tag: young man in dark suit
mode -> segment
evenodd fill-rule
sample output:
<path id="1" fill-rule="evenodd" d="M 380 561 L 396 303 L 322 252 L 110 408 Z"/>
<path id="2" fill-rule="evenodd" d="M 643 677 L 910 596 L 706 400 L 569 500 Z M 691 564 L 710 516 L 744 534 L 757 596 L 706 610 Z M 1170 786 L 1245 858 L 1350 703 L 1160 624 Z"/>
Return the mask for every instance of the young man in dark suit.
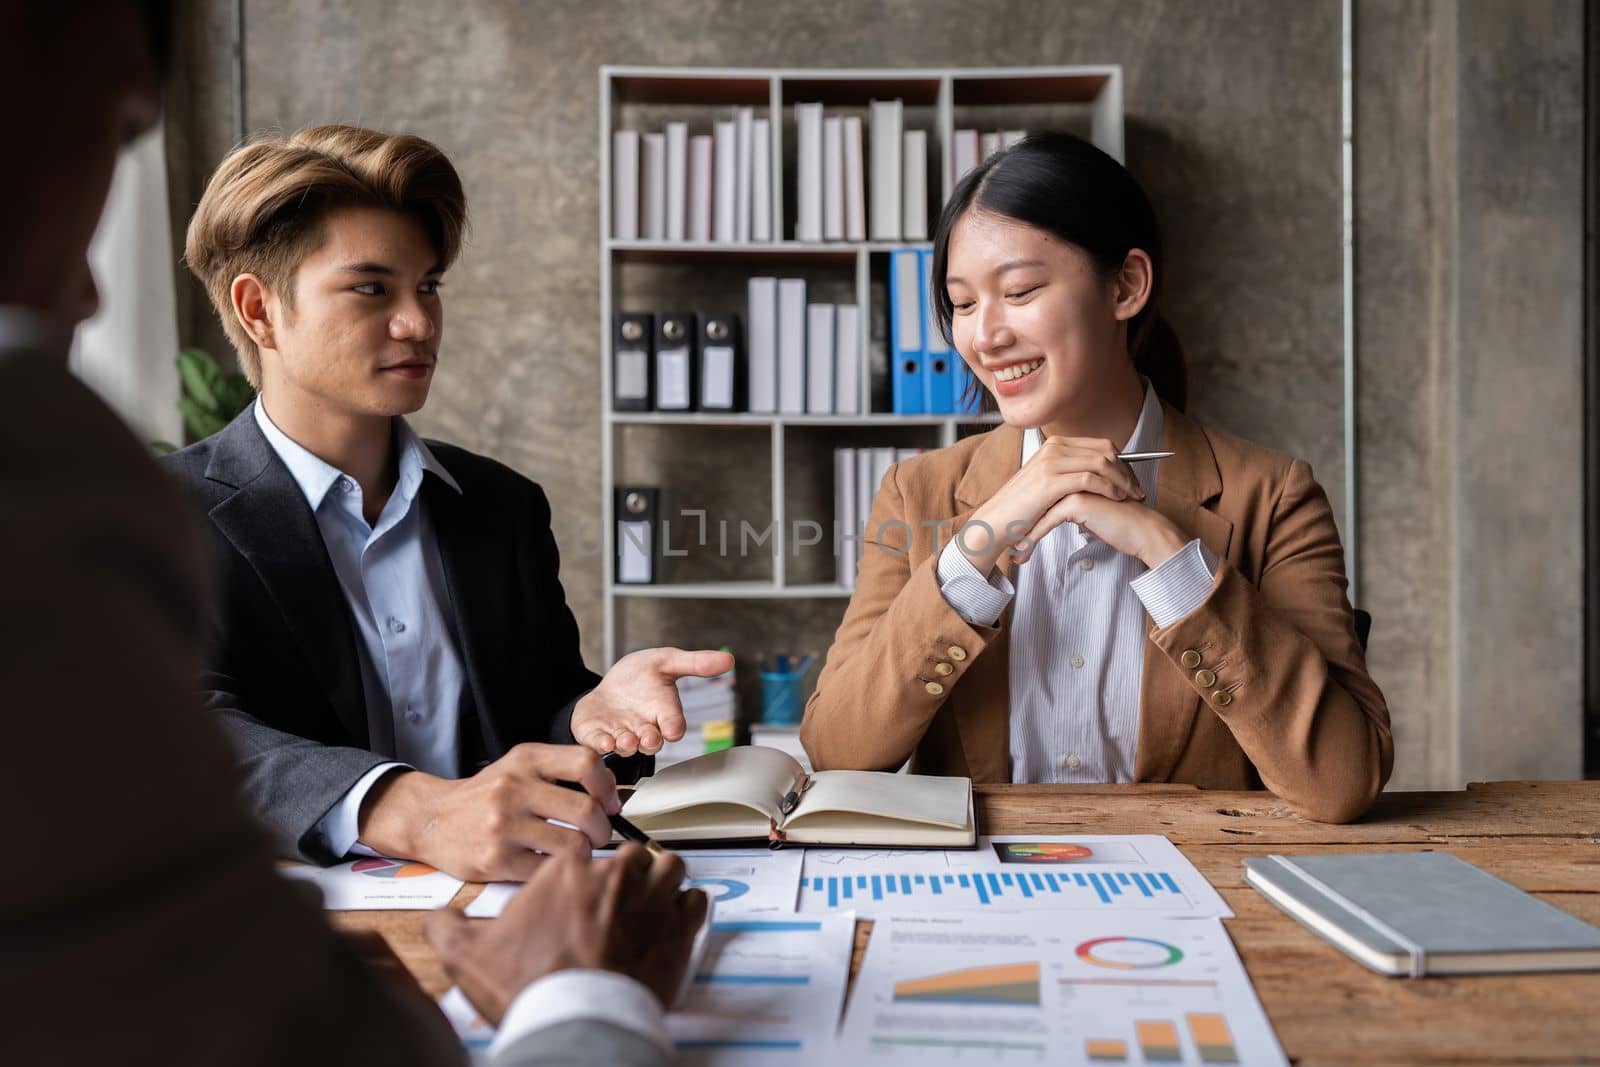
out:
<path id="1" fill-rule="evenodd" d="M 260 399 L 225 430 L 164 460 L 211 519 L 224 578 L 215 643 L 203 686 L 242 755 L 248 794 L 287 852 L 326 864 L 361 849 L 414 858 L 472 880 L 526 879 L 541 855 L 605 843 L 619 798 L 599 753 L 651 753 L 684 731 L 675 683 L 679 675 L 715 675 L 732 667 L 726 653 L 652 649 L 626 656 L 601 680 L 581 660 L 577 627 L 562 592 L 550 507 L 540 487 L 491 459 L 417 437 L 403 417 L 423 407 L 437 366 L 444 323 L 441 278 L 459 251 L 467 207 L 457 172 L 440 150 L 420 137 L 327 125 L 245 144 L 214 173 L 189 228 L 185 258 L 205 285 Z"/>
<path id="2" fill-rule="evenodd" d="M 0 115 L 0 135 L 26 159 L 0 170 L 0 579 L 8 622 L 0 649 L 0 747 L 8 756 L 0 790 L 8 855 L 27 872 L 0 882 L 0 1064 L 297 1065 L 365 1061 L 412 1065 L 465 1064 L 459 1041 L 411 980 L 391 981 L 392 968 L 373 967 L 324 921 L 316 899 L 274 872 L 270 839 L 246 814 L 223 734 L 194 699 L 209 562 L 201 522 L 119 419 L 66 369 L 72 330 L 97 304 L 86 256 L 120 148 L 156 125 L 168 35 L 167 3 L 89 0 L 69 5 L 0 0 L 0 92 L 19 105 Z M 496 1067 L 574 1064 L 658 1065 L 670 1055 L 660 1010 L 678 984 L 705 906 L 699 892 L 679 893 L 683 864 L 628 849 L 603 864 L 571 852 L 542 867 L 499 920 L 471 923 L 449 908 L 430 916 L 426 929 L 447 970 L 500 1033 L 488 1059 Z"/>

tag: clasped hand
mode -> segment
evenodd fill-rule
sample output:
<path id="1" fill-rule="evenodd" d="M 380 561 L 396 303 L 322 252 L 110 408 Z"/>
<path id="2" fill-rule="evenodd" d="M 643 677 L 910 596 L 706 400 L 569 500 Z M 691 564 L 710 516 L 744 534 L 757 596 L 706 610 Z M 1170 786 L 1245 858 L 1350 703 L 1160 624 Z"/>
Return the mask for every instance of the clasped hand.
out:
<path id="1" fill-rule="evenodd" d="M 1148 566 L 1154 568 L 1181 548 L 1187 539 L 1169 519 L 1144 503 L 1147 496 L 1128 464 L 1118 459 L 1118 448 L 1105 439 L 1050 436 L 1027 462 L 970 519 L 994 532 L 988 539 L 963 534 L 957 544 L 981 573 L 987 574 L 1007 552 L 1018 566 L 1030 559 L 1041 539 L 1064 522 L 1072 522 L 1118 551 L 1141 559 Z"/>

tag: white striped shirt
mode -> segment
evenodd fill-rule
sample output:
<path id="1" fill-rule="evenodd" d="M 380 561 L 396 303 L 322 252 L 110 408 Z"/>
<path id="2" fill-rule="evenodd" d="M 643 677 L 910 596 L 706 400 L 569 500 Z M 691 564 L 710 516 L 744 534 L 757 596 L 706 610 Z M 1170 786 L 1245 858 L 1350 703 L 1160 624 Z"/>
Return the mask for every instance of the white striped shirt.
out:
<path id="1" fill-rule="evenodd" d="M 1031 559 L 1017 569 L 1015 586 L 996 570 L 986 582 L 952 538 L 940 555 L 938 573 L 943 598 L 967 621 L 992 626 L 1014 598 L 1009 659 L 1011 780 L 1020 783 L 1131 782 L 1135 767 L 1147 611 L 1158 628 L 1170 625 L 1201 604 L 1211 591 L 1219 563 L 1197 538 L 1154 569 L 1087 534 L 1075 523 L 1064 523 L 1042 538 Z M 1152 451 L 1161 448 L 1164 420 L 1159 399 L 1147 381 L 1140 417 L 1123 451 Z M 1156 505 L 1158 460 L 1131 464 L 1151 507 Z M 1026 464 L 1042 445 L 1042 432 L 1030 428 L 1023 436 L 1021 463 Z"/>

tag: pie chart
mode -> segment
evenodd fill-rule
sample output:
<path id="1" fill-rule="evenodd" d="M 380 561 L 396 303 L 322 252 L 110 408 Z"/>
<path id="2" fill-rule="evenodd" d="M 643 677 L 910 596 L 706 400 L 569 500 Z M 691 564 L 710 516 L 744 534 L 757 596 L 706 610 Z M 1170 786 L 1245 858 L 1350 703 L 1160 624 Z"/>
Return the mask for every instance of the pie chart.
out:
<path id="1" fill-rule="evenodd" d="M 712 901 L 723 901 L 735 899 L 749 892 L 749 885 L 745 882 L 737 879 L 708 877 L 689 880 L 689 887 L 703 889 Z"/>
<path id="2" fill-rule="evenodd" d="M 369 877 L 390 879 L 419 877 L 438 873 L 434 867 L 419 863 L 381 858 L 369 858 L 356 861 L 351 867 L 352 873 L 359 873 Z"/>
<path id="3" fill-rule="evenodd" d="M 1162 967 L 1178 963 L 1183 959 L 1183 952 L 1175 946 L 1155 939 L 1124 936 L 1110 936 L 1084 942 L 1076 947 L 1076 955 L 1085 962 L 1098 966 L 1115 969 L 1142 969 Z"/>

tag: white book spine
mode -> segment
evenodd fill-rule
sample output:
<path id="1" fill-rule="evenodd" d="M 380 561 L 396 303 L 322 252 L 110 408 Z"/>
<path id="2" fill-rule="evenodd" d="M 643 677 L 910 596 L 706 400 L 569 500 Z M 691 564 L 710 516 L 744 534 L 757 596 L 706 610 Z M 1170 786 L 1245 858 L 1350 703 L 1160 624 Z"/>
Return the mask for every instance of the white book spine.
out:
<path id="1" fill-rule="evenodd" d="M 860 543 L 856 503 L 855 470 L 855 448 L 839 448 L 834 450 L 835 515 L 838 525 L 836 565 L 836 583 L 847 589 L 853 589 L 855 584 L 856 553 Z"/>
<path id="2" fill-rule="evenodd" d="M 742 243 L 751 241 L 752 184 L 753 174 L 753 108 L 741 107 L 735 111 L 737 162 L 735 208 L 735 240 Z"/>
<path id="3" fill-rule="evenodd" d="M 803 242 L 820 242 L 822 238 L 823 157 L 822 153 L 823 113 L 821 104 L 797 103 L 795 107 L 797 130 L 797 192 L 795 240 Z"/>
<path id="4" fill-rule="evenodd" d="M 896 462 L 896 449 L 892 447 L 875 447 L 870 450 L 872 454 L 871 497 L 875 499 L 889 468 Z"/>
<path id="5" fill-rule="evenodd" d="M 999 132 L 987 132 L 980 135 L 980 151 L 982 159 L 987 159 L 998 152 L 1002 146 Z"/>
<path id="6" fill-rule="evenodd" d="M 856 468 L 855 482 L 858 525 L 864 530 L 863 537 L 870 537 L 876 532 L 868 529 L 875 488 L 871 481 L 872 463 L 872 448 L 855 448 Z"/>
<path id="7" fill-rule="evenodd" d="M 1020 142 L 1025 139 L 1027 135 L 1027 131 L 1023 130 L 1005 130 L 1001 132 L 1001 148 L 1008 148 Z"/>
<path id="8" fill-rule="evenodd" d="M 752 182 L 751 239 L 757 242 L 770 242 L 772 238 L 772 202 L 770 122 L 765 118 L 753 120 L 752 129 Z"/>
<path id="9" fill-rule="evenodd" d="M 835 339 L 834 343 L 835 373 L 834 411 L 838 415 L 861 415 L 861 346 L 859 309 L 857 305 L 846 304 L 837 306 L 835 317 Z"/>
<path id="10" fill-rule="evenodd" d="M 871 190 L 870 232 L 873 240 L 897 241 L 901 239 L 902 212 L 900 199 L 902 190 L 901 164 L 903 108 L 901 100 L 873 101 L 871 105 L 871 169 L 869 175 Z"/>
<path id="11" fill-rule="evenodd" d="M 711 135 L 695 135 L 689 139 L 689 178 L 687 224 L 687 239 L 691 241 L 710 241 L 712 234 L 712 217 L 713 139 Z"/>
<path id="12" fill-rule="evenodd" d="M 634 130 L 618 130 L 613 132 L 612 161 L 612 235 L 619 240 L 636 240 L 639 235 L 639 132 Z"/>
<path id="13" fill-rule="evenodd" d="M 844 169 L 845 239 L 849 241 L 866 241 L 864 172 L 862 149 L 862 124 L 859 116 L 846 116 L 843 121 L 842 133 Z"/>
<path id="14" fill-rule="evenodd" d="M 902 165 L 903 185 L 902 201 L 903 209 L 902 239 L 909 241 L 925 241 L 928 235 L 927 188 L 927 132 L 923 130 L 910 130 L 904 132 Z"/>
<path id="15" fill-rule="evenodd" d="M 823 238 L 828 241 L 843 241 L 845 232 L 844 209 L 843 131 L 840 116 L 825 117 L 823 136 Z"/>
<path id="16" fill-rule="evenodd" d="M 778 359 L 778 409 L 781 414 L 804 414 L 806 397 L 806 283 L 804 279 L 778 279 L 777 345 Z"/>
<path id="17" fill-rule="evenodd" d="M 686 219 L 688 164 L 687 155 L 688 145 L 687 124 L 682 122 L 670 122 L 665 127 L 666 147 L 666 240 L 680 242 L 686 240 Z"/>
<path id="18" fill-rule="evenodd" d="M 835 317 L 835 307 L 831 304 L 812 304 L 807 307 L 806 347 L 807 389 L 806 411 L 810 414 L 833 414 Z"/>
<path id="19" fill-rule="evenodd" d="M 748 374 L 748 406 L 751 413 L 770 414 L 777 411 L 777 279 L 773 277 L 753 277 L 748 280 L 746 317 Z"/>
<path id="20" fill-rule="evenodd" d="M 714 213 L 713 240 L 732 244 L 736 234 L 738 154 L 737 141 L 737 123 L 729 120 L 714 123 L 714 155 L 715 175 L 713 185 L 713 203 Z"/>
<path id="21" fill-rule="evenodd" d="M 663 241 L 666 232 L 665 135 L 661 133 L 648 133 L 643 136 L 642 151 L 643 196 L 640 232 L 643 239 L 651 241 Z"/>
<path id="22" fill-rule="evenodd" d="M 963 178 L 967 172 L 976 167 L 979 161 L 979 137 L 977 129 L 959 129 L 954 131 L 952 151 L 952 186 Z"/>

